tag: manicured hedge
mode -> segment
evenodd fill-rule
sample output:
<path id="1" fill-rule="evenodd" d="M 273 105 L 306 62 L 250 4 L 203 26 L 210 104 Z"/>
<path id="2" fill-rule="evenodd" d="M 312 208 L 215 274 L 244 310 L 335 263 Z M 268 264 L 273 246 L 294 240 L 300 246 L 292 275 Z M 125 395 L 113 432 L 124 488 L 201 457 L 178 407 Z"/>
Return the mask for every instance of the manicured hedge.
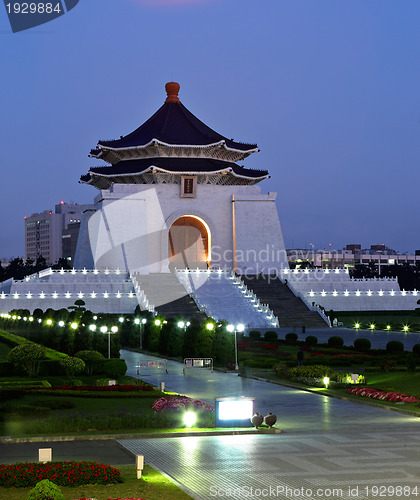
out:
<path id="1" fill-rule="evenodd" d="M 50 462 L 45 464 L 39 463 L 21 463 L 10 465 L 0 465 L 0 487 L 23 487 L 34 486 L 40 481 L 47 479 L 60 486 L 77 486 L 91 484 L 114 484 L 122 482 L 120 471 L 108 465 L 91 462 Z"/>

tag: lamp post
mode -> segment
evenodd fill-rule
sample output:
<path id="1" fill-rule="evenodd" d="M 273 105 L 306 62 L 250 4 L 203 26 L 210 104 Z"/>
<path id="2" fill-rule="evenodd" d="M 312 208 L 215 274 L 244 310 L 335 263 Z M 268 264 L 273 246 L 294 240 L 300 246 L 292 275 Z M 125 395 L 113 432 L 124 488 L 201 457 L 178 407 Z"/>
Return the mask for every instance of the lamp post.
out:
<path id="1" fill-rule="evenodd" d="M 107 326 L 102 326 L 100 329 L 101 333 L 107 333 L 108 335 L 108 359 L 112 358 L 111 357 L 111 343 L 110 339 L 111 337 L 111 333 L 114 334 L 118 332 L 118 327 L 113 325 L 109 331 L 108 330 Z"/>
<path id="2" fill-rule="evenodd" d="M 139 348 L 142 349 L 143 330 L 144 326 L 147 322 L 147 319 L 145 318 L 141 318 L 143 319 L 136 318 L 135 320 L 135 324 L 139 325 L 140 329 L 139 332 L 140 336 L 139 341 Z"/>
<path id="3" fill-rule="evenodd" d="M 236 337 L 237 332 L 243 332 L 244 330 L 244 326 L 243 324 L 239 324 L 235 327 L 234 325 L 229 324 L 226 329 L 230 332 L 234 332 L 235 338 L 234 336 L 235 348 L 235 370 L 238 370 L 239 367 L 238 362 L 237 341 L 237 335 Z"/>

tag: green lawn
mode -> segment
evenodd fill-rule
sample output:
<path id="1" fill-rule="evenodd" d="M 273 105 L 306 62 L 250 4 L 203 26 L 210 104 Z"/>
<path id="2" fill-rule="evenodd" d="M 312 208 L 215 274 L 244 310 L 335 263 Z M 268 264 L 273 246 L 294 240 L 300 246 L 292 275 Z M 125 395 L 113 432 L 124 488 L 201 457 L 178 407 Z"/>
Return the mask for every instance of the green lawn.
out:
<path id="1" fill-rule="evenodd" d="M 85 497 L 100 500 L 105 500 L 111 498 L 142 498 L 148 500 L 185 500 L 191 498 L 168 479 L 146 464 L 141 480 L 136 479 L 136 471 L 134 466 L 116 466 L 121 472 L 123 483 L 112 485 L 101 485 L 81 486 L 73 488 L 67 487 L 60 487 L 62 493 L 63 493 L 65 500 L 71 500 Z M 9 500 L 22 500 L 26 498 L 31 488 L 0 488 L 0 498 L 6 498 Z"/>

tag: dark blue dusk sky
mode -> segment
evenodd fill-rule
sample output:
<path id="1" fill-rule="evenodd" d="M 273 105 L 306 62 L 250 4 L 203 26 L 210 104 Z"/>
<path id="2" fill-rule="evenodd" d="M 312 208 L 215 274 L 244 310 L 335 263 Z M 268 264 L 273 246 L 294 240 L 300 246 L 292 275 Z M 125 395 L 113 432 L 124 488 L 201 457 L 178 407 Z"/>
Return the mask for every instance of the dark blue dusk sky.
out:
<path id="1" fill-rule="evenodd" d="M 187 108 L 217 132 L 243 142 L 257 143 L 262 151 L 245 160 L 244 166 L 269 170 L 272 178 L 260 184 L 263 192 L 277 191 L 277 205 L 287 248 L 308 246 L 341 248 L 348 243 L 360 243 L 364 248 L 381 242 L 402 252 L 420 249 L 419 213 L 420 103 L 420 1 L 414 0 L 82 0 L 63 17 L 34 29 L 12 34 L 4 8 L 0 6 L 0 151 L 1 179 L 0 257 L 24 256 L 24 216 L 54 207 L 60 200 L 90 203 L 98 192 L 92 187 L 78 184 L 79 176 L 102 163 L 87 156 L 99 139 L 114 139 L 131 132 L 159 108 L 165 99 L 164 83 L 173 80 L 181 83 L 180 99 Z"/>

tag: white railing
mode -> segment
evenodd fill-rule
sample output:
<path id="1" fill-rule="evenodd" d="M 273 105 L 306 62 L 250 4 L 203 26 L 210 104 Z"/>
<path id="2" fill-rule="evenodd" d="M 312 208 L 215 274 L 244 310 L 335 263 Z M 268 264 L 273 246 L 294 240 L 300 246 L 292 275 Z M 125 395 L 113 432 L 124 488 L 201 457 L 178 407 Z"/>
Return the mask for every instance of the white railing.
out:
<path id="1" fill-rule="evenodd" d="M 155 306 L 149 302 L 145 292 L 141 287 L 139 282 L 137 278 L 137 273 L 134 273 L 130 272 L 130 277 L 132 281 L 136 296 L 138 303 L 143 310 L 146 310 L 150 312 L 155 313 Z"/>

